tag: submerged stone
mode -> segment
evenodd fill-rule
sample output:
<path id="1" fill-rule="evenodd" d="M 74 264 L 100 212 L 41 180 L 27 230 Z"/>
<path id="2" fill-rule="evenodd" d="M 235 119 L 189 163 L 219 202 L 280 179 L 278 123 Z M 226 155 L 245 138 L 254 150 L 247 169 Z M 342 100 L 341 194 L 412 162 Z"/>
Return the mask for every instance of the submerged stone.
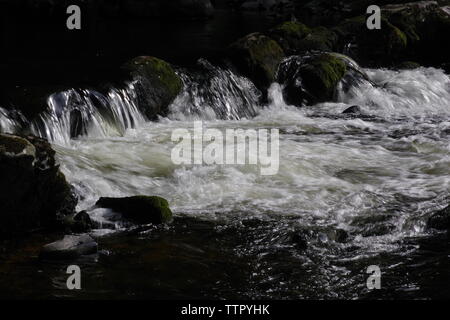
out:
<path id="1" fill-rule="evenodd" d="M 96 206 L 109 209 L 122 214 L 124 218 L 138 224 L 161 224 L 171 222 L 173 214 L 169 207 L 169 203 L 163 198 L 155 196 L 133 196 L 135 197 L 115 198 L 101 198 L 97 201 Z"/>
<path id="2" fill-rule="evenodd" d="M 94 239 L 88 235 L 83 235 L 79 236 L 73 235 L 66 235 L 63 239 L 46 245 L 41 249 L 40 258 L 43 259 L 56 260 L 73 259 L 83 255 L 88 255 L 96 253 L 98 249 L 98 246 Z"/>

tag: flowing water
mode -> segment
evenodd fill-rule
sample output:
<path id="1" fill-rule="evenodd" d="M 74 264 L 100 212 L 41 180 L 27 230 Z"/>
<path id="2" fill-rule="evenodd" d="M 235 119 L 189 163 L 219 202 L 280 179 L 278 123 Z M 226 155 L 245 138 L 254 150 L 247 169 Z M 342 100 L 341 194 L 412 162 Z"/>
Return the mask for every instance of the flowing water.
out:
<path id="1" fill-rule="evenodd" d="M 186 88 L 172 105 L 170 114 L 156 122 L 148 122 L 139 111 L 134 84 L 130 83 L 121 89 L 112 89 L 106 94 L 85 90 L 72 90 L 49 97 L 49 111 L 30 126 L 34 133 L 52 139 L 62 169 L 80 197 L 78 210 L 88 210 L 91 216 L 107 227 L 95 231 L 101 250 L 93 260 L 79 261 L 88 271 L 88 284 L 81 297 L 256 298 L 430 298 L 448 296 L 448 239 L 443 234 L 431 234 L 425 227 L 429 215 L 448 204 L 450 187 L 450 78 L 439 69 L 423 68 L 409 71 L 365 70 L 370 80 L 339 90 L 336 103 L 327 103 L 301 108 L 285 105 L 279 84 L 270 86 L 268 105 L 258 105 L 259 92 L 248 80 L 216 67 L 203 60 L 201 73 L 178 70 Z M 278 175 L 261 176 L 257 167 L 248 165 L 174 165 L 171 160 L 173 129 L 192 128 L 194 120 L 202 120 L 205 127 L 221 129 L 280 129 L 280 165 Z M 129 228 L 106 211 L 92 208 L 100 196 L 120 197 L 139 194 L 162 196 L 169 200 L 176 219 L 171 226 L 139 229 Z M 65 275 L 61 273 L 62 265 L 37 264 L 26 268 L 38 268 L 54 277 L 47 292 L 49 296 L 74 297 L 63 290 Z M 366 268 L 378 264 L 382 273 L 382 289 L 372 293 L 366 287 Z M 0 130 L 13 132 L 15 125 L 5 110 L 0 109 Z M 344 109 L 357 104 L 363 110 L 360 116 L 341 114 Z M 78 138 L 72 138 L 74 118 L 80 127 Z M 30 277 L 36 282 L 48 287 L 44 276 Z"/>

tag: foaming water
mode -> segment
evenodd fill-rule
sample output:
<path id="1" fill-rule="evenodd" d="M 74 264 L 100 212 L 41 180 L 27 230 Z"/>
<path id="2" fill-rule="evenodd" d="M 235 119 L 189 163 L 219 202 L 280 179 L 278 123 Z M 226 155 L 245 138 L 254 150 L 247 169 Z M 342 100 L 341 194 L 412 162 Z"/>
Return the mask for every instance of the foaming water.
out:
<path id="1" fill-rule="evenodd" d="M 205 218 L 232 215 L 265 215 L 296 216 L 305 223 L 331 225 L 337 225 L 352 231 L 355 217 L 387 215 L 395 229 L 389 238 L 423 231 L 423 214 L 439 205 L 450 186 L 449 109 L 444 107 L 443 100 L 448 99 L 448 77 L 436 69 L 423 69 L 414 72 L 368 71 L 372 81 L 385 87 L 361 86 L 350 91 L 347 96 L 341 96 L 341 103 L 319 105 L 301 109 L 286 105 L 283 100 L 280 86 L 275 84 L 269 89 L 270 105 L 261 108 L 258 115 L 250 119 L 234 120 L 222 120 L 210 119 L 210 114 L 205 110 L 205 127 L 223 130 L 230 128 L 276 128 L 281 130 L 280 155 L 280 169 L 278 175 L 267 177 L 260 176 L 255 166 L 174 166 L 169 157 L 174 144 L 171 140 L 172 131 L 179 128 L 193 128 L 192 120 L 202 117 L 198 113 L 188 120 L 163 119 L 158 123 L 147 123 L 136 129 L 126 131 L 123 137 L 73 140 L 71 148 L 58 148 L 63 170 L 86 196 L 86 201 L 80 203 L 80 209 L 88 208 L 100 196 L 122 196 L 136 194 L 157 194 L 169 198 L 176 212 L 194 214 Z M 358 100 L 363 108 L 377 114 L 377 120 L 337 116 L 344 109 Z M 419 92 L 415 96 L 402 98 L 398 88 Z M 372 102 L 378 96 L 377 103 L 384 106 L 377 109 Z M 399 121 L 397 115 L 410 116 Z M 405 81 L 415 75 L 417 80 Z M 406 100 L 397 104 L 396 100 Z"/>
<path id="2" fill-rule="evenodd" d="M 7 110 L 0 107 L 0 132 L 8 133 L 12 133 L 16 132 L 19 126 L 18 122 L 14 118 L 10 111 Z"/>
<path id="3" fill-rule="evenodd" d="M 281 85 L 273 84 L 269 90 L 269 105 L 257 106 L 257 93 L 249 82 L 228 72 L 205 64 L 210 73 L 202 81 L 193 74 L 182 73 L 185 89 L 171 107 L 171 115 L 156 122 L 146 122 L 132 103 L 133 92 L 113 91 L 106 96 L 86 92 L 70 91 L 50 98 L 52 109 L 38 133 L 52 137 L 62 169 L 80 197 L 78 210 L 88 210 L 92 218 L 108 226 L 111 212 L 91 208 L 100 196 L 160 195 L 168 199 L 177 218 L 192 217 L 210 223 L 220 223 L 214 229 L 218 237 L 231 233 L 235 257 L 249 257 L 254 260 L 244 296 L 254 298 L 269 297 L 358 298 L 365 289 L 365 279 L 360 278 L 368 264 L 382 264 L 383 272 L 398 272 L 401 278 L 405 273 L 405 257 L 413 257 L 419 246 L 409 243 L 409 238 L 423 238 L 426 234 L 425 222 L 431 213 L 447 205 L 450 186 L 450 78 L 440 70 L 429 68 L 410 71 L 366 70 L 369 79 L 339 92 L 338 102 L 298 108 L 284 103 Z M 171 140 L 172 131 L 182 128 L 192 129 L 194 120 L 203 119 L 204 128 L 229 129 L 280 129 L 280 171 L 275 176 L 261 176 L 258 167 L 249 165 L 173 165 L 170 152 L 175 145 Z M 70 138 L 67 128 L 70 121 L 71 100 L 82 104 L 81 121 L 88 130 L 75 139 Z M 304 234 L 308 241 L 307 251 L 292 250 L 291 234 Z M 404 292 L 418 292 L 422 288 L 406 279 L 398 285 Z M 110 129 L 102 109 L 108 110 L 121 126 Z M 344 109 L 356 104 L 363 110 L 360 116 L 341 114 Z M 344 230 L 349 238 L 342 243 L 329 235 L 338 230 Z M 2 128 L 11 124 L 1 119 Z M 229 245 L 224 239 L 218 246 Z"/>
<path id="4" fill-rule="evenodd" d="M 449 103 L 450 99 L 450 78 L 442 70 L 431 68 L 421 68 L 413 70 L 397 71 L 373 69 L 367 71 L 367 73 L 375 85 L 366 81 L 358 86 L 352 87 L 347 93 L 339 95 L 339 101 L 347 104 L 360 106 L 372 114 L 385 118 L 389 118 L 402 116 L 418 118 L 422 118 L 426 116 L 447 116 L 447 120 L 450 113 Z"/>
<path id="5" fill-rule="evenodd" d="M 136 102 L 136 91 L 133 83 L 128 83 L 124 89 L 111 88 L 106 94 L 102 94 L 96 91 L 87 89 L 79 90 L 73 89 L 66 91 L 52 94 L 48 99 L 49 110 L 40 115 L 38 120 L 35 120 L 31 125 L 31 129 L 33 133 L 39 136 L 44 137 L 55 143 L 62 144 L 70 144 L 71 139 L 82 135 L 94 138 L 104 137 L 118 135 L 123 135 L 126 129 L 136 127 L 141 125 L 145 122 L 145 118 L 138 109 Z"/>
<path id="6" fill-rule="evenodd" d="M 171 107 L 170 119 L 181 120 L 196 118 L 199 119 L 213 119 L 236 120 L 244 118 L 250 118 L 256 115 L 258 107 L 258 101 L 261 94 L 251 81 L 243 77 L 236 75 L 230 71 L 219 68 L 212 65 L 204 59 L 200 59 L 197 64 L 198 70 L 180 70 L 179 74 L 184 84 L 184 90 L 174 102 Z"/>

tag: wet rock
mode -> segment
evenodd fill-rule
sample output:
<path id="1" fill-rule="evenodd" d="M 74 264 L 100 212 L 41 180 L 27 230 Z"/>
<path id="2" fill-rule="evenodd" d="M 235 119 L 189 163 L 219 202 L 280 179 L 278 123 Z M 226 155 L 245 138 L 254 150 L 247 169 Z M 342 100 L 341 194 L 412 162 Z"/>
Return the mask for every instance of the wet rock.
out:
<path id="1" fill-rule="evenodd" d="M 66 235 L 63 239 L 46 245 L 42 249 L 40 255 L 40 259 L 57 260 L 73 259 L 84 255 L 88 255 L 96 253 L 98 249 L 98 245 L 93 238 L 88 235 L 74 236 L 76 235 Z"/>
<path id="2" fill-rule="evenodd" d="M 450 230 L 450 206 L 447 207 L 437 212 L 430 217 L 427 222 L 427 227 L 432 229 L 441 230 Z"/>
<path id="3" fill-rule="evenodd" d="M 260 33 L 252 33 L 240 39 L 231 45 L 228 50 L 228 57 L 240 73 L 249 78 L 257 85 L 259 89 L 267 89 L 275 79 L 275 75 L 279 64 L 284 57 L 284 53 L 281 47 L 272 39 Z"/>
<path id="4" fill-rule="evenodd" d="M 341 113 L 345 114 L 348 114 L 357 115 L 362 113 L 360 107 L 356 105 L 352 106 L 346 109 Z"/>
<path id="5" fill-rule="evenodd" d="M 344 76 L 347 70 L 346 63 L 340 58 L 332 54 L 324 53 L 320 54 L 308 55 L 300 57 L 294 56 L 284 60 L 280 66 L 278 73 L 278 82 L 284 85 L 283 95 L 287 103 L 299 106 L 305 104 L 314 104 L 320 102 L 329 101 L 333 99 L 337 85 Z"/>
<path id="6" fill-rule="evenodd" d="M 328 234 L 328 238 L 333 241 L 340 243 L 346 243 L 348 240 L 348 234 L 345 230 L 341 229 L 337 229 L 330 231 Z"/>
<path id="7" fill-rule="evenodd" d="M 91 219 L 89 215 L 86 211 L 81 211 L 74 216 L 66 219 L 65 224 L 68 230 L 74 233 L 85 233 L 91 231 L 96 225 Z"/>
<path id="8" fill-rule="evenodd" d="M 362 64 L 374 66 L 385 65 L 392 65 L 393 62 L 398 61 L 403 57 L 407 47 L 408 41 L 407 37 L 404 32 L 384 18 L 382 18 L 381 25 L 381 29 L 369 30 L 366 25 L 366 16 L 358 16 L 344 21 L 332 29 L 339 36 L 339 51 L 344 52 L 350 44 L 357 51 L 350 51 L 350 56 L 356 59 Z"/>
<path id="9" fill-rule="evenodd" d="M 182 87 L 182 82 L 170 64 L 157 58 L 148 56 L 142 56 L 134 59 L 125 64 L 122 69 L 130 75 L 134 79 L 138 79 L 137 90 L 139 102 L 138 104 L 141 108 L 145 108 L 143 111 L 149 119 L 155 119 L 159 115 L 167 115 L 169 106 L 181 91 Z"/>
<path id="10" fill-rule="evenodd" d="M 76 199 L 72 192 L 72 188 L 67 182 L 55 161 L 55 152 L 46 140 L 30 136 L 19 136 L 0 134 L 0 237 L 9 237 L 15 234 L 32 231 L 36 229 L 53 229 L 62 227 L 62 218 L 73 213 L 76 203 Z"/>
<path id="11" fill-rule="evenodd" d="M 324 27 L 310 28 L 299 22 L 293 21 L 289 21 L 281 24 L 276 27 L 269 32 L 270 37 L 277 41 L 287 55 L 297 54 L 309 51 L 333 51 L 337 43 L 337 37 L 334 32 Z"/>
<path id="12" fill-rule="evenodd" d="M 171 222 L 173 215 L 166 200 L 160 197 L 154 196 L 133 196 L 135 197 L 117 198 L 101 198 L 97 201 L 96 206 L 102 208 L 107 208 L 119 213 L 121 213 L 124 218 L 134 223 L 141 224 L 159 224 Z"/>
<path id="13" fill-rule="evenodd" d="M 405 61 L 396 66 L 396 69 L 403 70 L 411 70 L 416 69 L 421 67 L 421 65 L 419 63 L 411 61 Z"/>

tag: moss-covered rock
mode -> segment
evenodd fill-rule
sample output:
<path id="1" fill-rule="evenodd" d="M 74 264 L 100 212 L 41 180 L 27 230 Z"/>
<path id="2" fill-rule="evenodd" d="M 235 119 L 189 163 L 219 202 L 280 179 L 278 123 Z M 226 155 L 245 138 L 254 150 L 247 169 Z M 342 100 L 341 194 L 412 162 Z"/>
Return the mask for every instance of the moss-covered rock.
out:
<path id="1" fill-rule="evenodd" d="M 313 104 L 332 100 L 337 86 L 346 73 L 347 69 L 347 65 L 344 59 L 342 59 L 337 55 L 329 53 L 316 54 L 303 56 L 294 56 L 287 59 L 281 64 L 278 74 L 278 81 L 284 85 L 283 95 L 287 103 L 299 106 L 305 104 Z"/>
<path id="2" fill-rule="evenodd" d="M 401 60 L 407 48 L 408 42 L 408 38 L 404 32 L 384 18 L 381 19 L 381 29 L 377 29 L 371 30 L 367 28 L 365 15 L 353 18 L 344 21 L 332 30 L 339 36 L 339 46 L 340 51 L 347 51 L 349 46 L 356 49 L 353 51 L 349 50 L 349 54 L 363 64 L 373 66 L 388 65 L 392 65 Z"/>
<path id="3" fill-rule="evenodd" d="M 0 237 L 6 238 L 18 234 L 36 229 L 53 229 L 61 226 L 62 217 L 73 213 L 76 203 L 76 199 L 70 187 L 55 161 L 55 152 L 46 140 L 30 136 L 22 137 L 11 135 L 1 134 L 0 140 Z"/>
<path id="4" fill-rule="evenodd" d="M 314 50 L 321 51 L 333 51 L 334 48 L 337 42 L 337 37 L 334 32 L 324 27 L 310 28 L 299 22 L 290 21 L 280 24 L 269 32 L 270 37 L 277 41 L 283 49 L 285 53 L 291 55 Z"/>
<path id="5" fill-rule="evenodd" d="M 395 25 L 403 31 L 407 37 L 408 41 L 408 49 L 405 53 L 405 59 L 411 59 L 429 65 L 436 65 L 445 62 L 450 53 L 448 46 L 443 45 L 448 37 L 450 30 L 450 10 L 445 9 L 449 7 L 441 7 L 434 1 L 421 1 L 402 4 L 383 6 L 383 14 L 389 22 Z"/>
<path id="6" fill-rule="evenodd" d="M 117 198 L 100 198 L 96 204 L 96 207 L 107 208 L 119 213 L 126 219 L 132 222 L 140 224 L 159 224 L 171 222 L 173 216 L 171 210 L 170 210 L 168 201 L 163 198 L 155 196 L 133 196 L 135 197 Z"/>
<path id="7" fill-rule="evenodd" d="M 183 85 L 181 80 L 169 63 L 154 57 L 146 56 L 142 56 L 133 59 L 125 64 L 122 68 L 134 79 L 138 79 L 138 90 L 139 106 L 149 119 L 154 119 L 159 115 L 166 115 L 168 111 L 168 107 L 181 91 Z"/>
<path id="8" fill-rule="evenodd" d="M 233 64 L 238 70 L 238 71 L 252 80 L 260 89 L 267 89 L 275 79 L 275 74 L 280 63 L 284 56 L 283 49 L 272 39 L 260 33 L 252 33 L 240 39 L 231 45 L 228 50 L 228 56 Z"/>

